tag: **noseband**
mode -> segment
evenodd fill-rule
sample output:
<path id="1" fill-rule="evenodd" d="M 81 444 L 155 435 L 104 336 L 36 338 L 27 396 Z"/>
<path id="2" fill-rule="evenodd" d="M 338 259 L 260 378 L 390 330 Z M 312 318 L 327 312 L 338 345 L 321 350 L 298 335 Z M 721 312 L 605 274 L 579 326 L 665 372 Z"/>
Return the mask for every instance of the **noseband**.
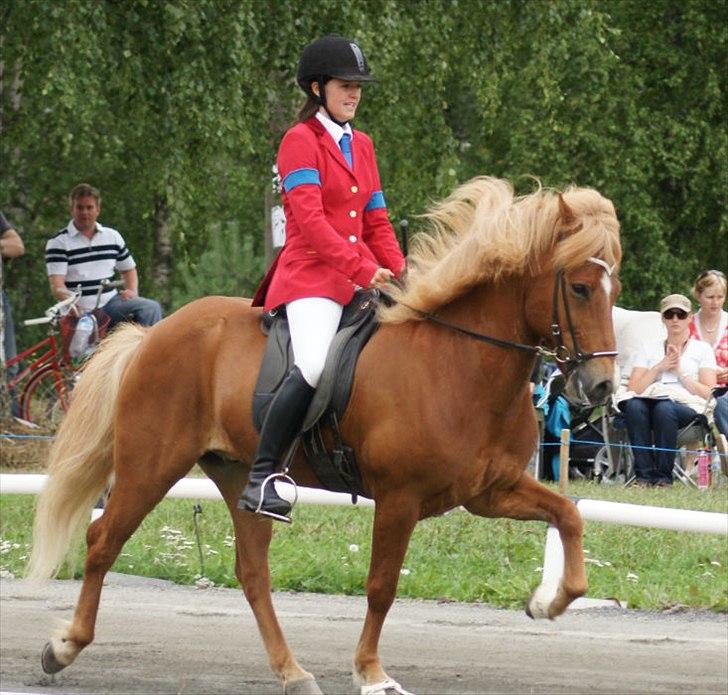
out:
<path id="1" fill-rule="evenodd" d="M 429 312 L 425 312 L 400 302 L 398 302 L 422 318 L 441 326 L 479 341 L 503 347 L 532 352 L 554 360 L 561 365 L 567 373 L 580 364 L 595 358 L 617 356 L 617 351 L 605 351 L 583 352 L 579 346 L 571 314 L 563 268 L 559 269 L 556 274 L 552 299 L 552 315 L 551 332 L 556 348 L 549 349 L 541 345 L 530 345 L 498 338 L 479 333 L 446 321 Z M 565 345 L 558 307 L 559 293 L 563 300 L 566 323 L 573 345 L 573 352 Z M 610 276 L 615 268 L 601 259 L 590 257 L 588 260 L 604 267 Z"/>

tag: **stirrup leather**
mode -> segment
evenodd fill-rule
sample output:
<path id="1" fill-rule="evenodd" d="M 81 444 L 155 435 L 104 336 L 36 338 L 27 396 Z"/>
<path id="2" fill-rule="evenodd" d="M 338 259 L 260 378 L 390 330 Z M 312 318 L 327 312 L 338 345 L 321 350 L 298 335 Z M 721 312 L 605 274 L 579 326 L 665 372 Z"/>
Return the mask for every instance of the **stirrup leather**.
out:
<path id="1" fill-rule="evenodd" d="M 287 468 L 282 471 L 273 473 L 266 477 L 260 487 L 260 497 L 254 513 L 263 515 L 291 524 L 293 519 L 289 516 L 268 511 L 262 508 L 263 503 L 265 496 L 265 489 L 268 484 L 274 484 L 276 479 L 287 482 L 293 486 L 294 494 L 294 498 L 291 504 L 290 514 L 298 499 L 298 492 L 296 483 L 287 473 Z"/>

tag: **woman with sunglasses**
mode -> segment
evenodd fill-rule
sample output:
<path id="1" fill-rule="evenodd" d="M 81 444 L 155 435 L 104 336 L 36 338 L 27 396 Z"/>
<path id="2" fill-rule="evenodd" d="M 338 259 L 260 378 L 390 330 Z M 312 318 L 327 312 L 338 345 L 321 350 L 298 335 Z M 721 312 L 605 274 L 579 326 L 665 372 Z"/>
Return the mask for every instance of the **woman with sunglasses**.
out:
<path id="1" fill-rule="evenodd" d="M 706 270 L 699 275 L 693 288 L 693 294 L 700 306 L 690 325 L 690 333 L 692 337 L 707 342 L 714 351 L 717 365 L 717 386 L 724 386 L 728 385 L 728 313 L 723 308 L 726 298 L 727 283 L 725 274 L 717 270 Z M 716 398 L 716 405 L 714 413 L 715 424 L 722 434 L 728 437 L 728 393 Z"/>
<path id="2" fill-rule="evenodd" d="M 691 302 L 688 298 L 678 293 L 662 298 L 660 309 L 667 334 L 666 340 L 656 340 L 642 345 L 641 350 L 634 360 L 628 387 L 635 395 L 620 403 L 619 408 L 623 411 L 634 455 L 636 483 L 642 485 L 671 486 L 678 431 L 703 411 L 716 381 L 716 364 L 713 352 L 708 344 L 690 337 Z"/>

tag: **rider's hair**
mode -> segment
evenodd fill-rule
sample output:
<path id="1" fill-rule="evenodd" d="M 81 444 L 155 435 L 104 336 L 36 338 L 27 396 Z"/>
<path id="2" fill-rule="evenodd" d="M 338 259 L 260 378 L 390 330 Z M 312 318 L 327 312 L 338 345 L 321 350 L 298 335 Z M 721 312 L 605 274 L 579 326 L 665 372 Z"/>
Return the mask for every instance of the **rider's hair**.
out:
<path id="1" fill-rule="evenodd" d="M 69 200 L 72 206 L 76 198 L 87 197 L 93 197 L 99 206 L 101 203 L 101 196 L 98 189 L 86 183 L 78 183 L 72 190 L 69 196 Z"/>
<path id="2" fill-rule="evenodd" d="M 308 96 L 298 112 L 298 122 L 302 122 L 306 121 L 312 117 L 318 112 L 320 105 L 312 96 Z"/>

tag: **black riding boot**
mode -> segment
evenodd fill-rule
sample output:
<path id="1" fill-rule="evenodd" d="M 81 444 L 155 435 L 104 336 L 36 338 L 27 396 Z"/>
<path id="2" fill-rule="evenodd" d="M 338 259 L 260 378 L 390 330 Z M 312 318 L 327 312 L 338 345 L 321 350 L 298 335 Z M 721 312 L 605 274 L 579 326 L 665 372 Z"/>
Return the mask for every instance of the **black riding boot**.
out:
<path id="1" fill-rule="evenodd" d="M 265 482 L 268 477 L 275 474 L 281 459 L 299 433 L 302 423 L 315 391 L 304 379 L 298 367 L 293 367 L 279 388 L 270 405 L 263 424 L 255 460 L 246 486 L 238 503 L 238 508 L 260 513 L 290 523 L 291 504 L 280 497 L 275 490 L 273 478 Z"/>

